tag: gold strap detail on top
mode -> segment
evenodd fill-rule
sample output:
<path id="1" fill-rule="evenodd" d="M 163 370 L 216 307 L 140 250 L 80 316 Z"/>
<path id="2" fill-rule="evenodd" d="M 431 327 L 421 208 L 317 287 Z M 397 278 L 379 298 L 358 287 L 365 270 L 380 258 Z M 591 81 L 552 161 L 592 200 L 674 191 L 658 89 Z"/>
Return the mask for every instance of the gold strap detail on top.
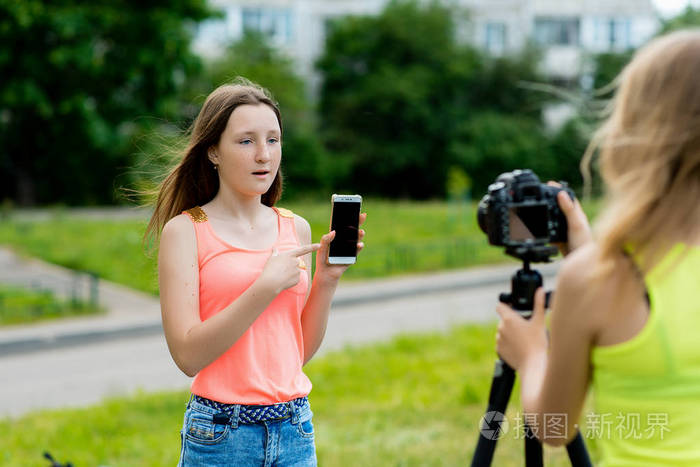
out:
<path id="1" fill-rule="evenodd" d="M 197 206 L 195 207 L 185 211 L 187 212 L 195 223 L 202 223 L 207 221 L 208 219 L 206 214 L 201 207 Z"/>
<path id="2" fill-rule="evenodd" d="M 287 209 L 283 208 L 275 207 L 280 216 L 290 218 L 294 218 L 294 216 L 293 212 Z"/>

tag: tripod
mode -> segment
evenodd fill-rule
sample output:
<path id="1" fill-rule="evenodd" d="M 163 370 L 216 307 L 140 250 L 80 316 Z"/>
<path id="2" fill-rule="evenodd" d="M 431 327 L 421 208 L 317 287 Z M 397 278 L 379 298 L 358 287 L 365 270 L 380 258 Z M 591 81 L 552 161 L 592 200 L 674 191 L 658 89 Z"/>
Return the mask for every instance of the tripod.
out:
<path id="1" fill-rule="evenodd" d="M 471 464 L 472 467 L 490 466 L 498 438 L 503 433 L 502 426 L 507 405 L 510 398 L 515 378 L 515 370 L 499 358 L 495 365 L 487 410 L 480 427 L 480 434 Z M 548 262 L 551 255 L 557 251 L 546 248 L 528 249 L 520 247 L 505 252 L 522 260 L 524 265 L 511 277 L 511 293 L 500 293 L 499 300 L 510 305 L 528 320 L 534 307 L 534 293 L 543 283 L 541 274 L 536 270 L 530 268 L 530 262 Z M 529 426 L 525 422 L 525 453 L 526 467 L 543 466 L 542 446 Z M 572 466 L 576 467 L 593 466 L 579 431 L 576 436 L 566 447 Z M 547 293 L 547 303 L 551 294 Z"/>

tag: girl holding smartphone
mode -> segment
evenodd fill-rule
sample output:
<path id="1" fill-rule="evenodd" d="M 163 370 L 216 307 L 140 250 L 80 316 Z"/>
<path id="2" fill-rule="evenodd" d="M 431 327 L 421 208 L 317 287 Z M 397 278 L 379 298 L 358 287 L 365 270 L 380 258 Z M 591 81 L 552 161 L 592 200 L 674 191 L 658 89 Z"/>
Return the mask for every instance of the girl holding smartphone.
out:
<path id="1" fill-rule="evenodd" d="M 181 435 L 182 445 L 180 465 L 316 465 L 312 415 L 307 397 L 312 386 L 302 369 L 318 349 L 324 336 L 331 300 L 346 266 L 327 264 L 329 245 L 334 237 L 334 231 L 322 236 L 320 243 L 312 243 L 309 222 L 285 209 L 274 207 L 282 192 L 282 125 L 279 109 L 266 90 L 241 79 L 235 84 L 220 86 L 209 95 L 193 125 L 187 147 L 181 161 L 163 181 L 146 234 L 160 236 L 158 267 L 163 327 L 169 350 L 179 369 L 194 378 Z M 312 282 L 310 265 L 313 251 L 317 251 L 316 271 Z M 360 229 L 357 248 L 362 250 L 364 233 Z M 367 215 L 360 215 L 360 225 Z"/>

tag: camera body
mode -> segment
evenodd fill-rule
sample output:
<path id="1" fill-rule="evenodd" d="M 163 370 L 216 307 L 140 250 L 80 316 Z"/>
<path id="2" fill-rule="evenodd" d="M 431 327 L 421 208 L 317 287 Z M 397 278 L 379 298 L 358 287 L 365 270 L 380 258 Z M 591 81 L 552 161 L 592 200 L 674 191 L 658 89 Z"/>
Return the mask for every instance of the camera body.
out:
<path id="1" fill-rule="evenodd" d="M 501 174 L 488 188 L 488 192 L 479 203 L 477 215 L 480 228 L 486 233 L 490 244 L 511 248 L 537 246 L 567 241 L 568 231 L 566 217 L 559 207 L 556 197 L 559 192 L 563 190 L 574 200 L 574 192 L 562 181 L 562 188 L 542 184 L 537 176 L 530 169 L 523 169 Z"/>

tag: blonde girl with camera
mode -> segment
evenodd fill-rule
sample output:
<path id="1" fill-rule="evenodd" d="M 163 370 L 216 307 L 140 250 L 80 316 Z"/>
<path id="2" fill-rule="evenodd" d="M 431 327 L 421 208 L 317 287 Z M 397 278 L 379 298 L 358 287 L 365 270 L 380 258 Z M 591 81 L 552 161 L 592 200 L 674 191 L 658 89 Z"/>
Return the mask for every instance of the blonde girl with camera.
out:
<path id="1" fill-rule="evenodd" d="M 520 374 L 522 410 L 543 442 L 557 446 L 569 442 L 582 421 L 584 438 L 595 438 L 603 465 L 627 466 L 700 465 L 700 301 L 696 295 L 700 287 L 700 29 L 675 32 L 655 39 L 638 51 L 619 76 L 611 113 L 596 134 L 583 160 L 587 168 L 596 150 L 607 198 L 592 238 L 583 212 L 560 193 L 558 200 L 569 221 L 568 253 L 559 272 L 547 333 L 543 290 L 536 292 L 533 318 L 527 321 L 507 306 L 499 303 L 498 354 Z M 595 412 L 581 418 L 589 386 L 592 390 Z"/>

